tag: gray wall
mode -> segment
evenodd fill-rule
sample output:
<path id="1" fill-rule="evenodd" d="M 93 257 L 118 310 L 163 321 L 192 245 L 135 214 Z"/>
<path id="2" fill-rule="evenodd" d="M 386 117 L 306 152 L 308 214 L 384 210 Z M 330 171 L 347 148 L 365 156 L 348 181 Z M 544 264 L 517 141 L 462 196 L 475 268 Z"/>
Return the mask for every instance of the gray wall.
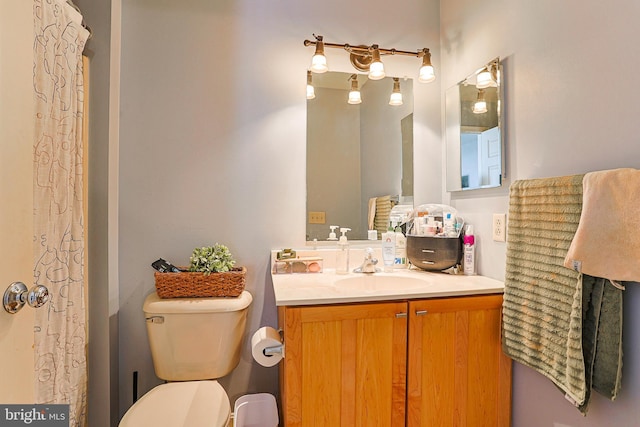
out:
<path id="1" fill-rule="evenodd" d="M 383 47 L 411 50 L 432 47 L 434 64 L 438 66 L 439 6 L 435 1 L 420 3 L 402 0 L 391 6 L 385 1 L 348 2 L 333 0 L 321 2 L 286 0 L 278 2 L 189 0 L 180 2 L 165 0 L 122 0 L 122 38 L 119 217 L 119 273 L 120 413 L 124 412 L 132 402 L 132 371 L 140 371 L 140 394 L 157 384 L 150 357 L 141 307 L 144 297 L 155 288 L 150 263 L 159 257 L 184 265 L 194 247 L 217 242 L 227 244 L 240 264 L 248 268 L 247 287 L 254 297 L 240 366 L 221 382 L 233 400 L 246 392 L 277 392 L 277 368 L 265 368 L 253 363 L 249 349 L 250 336 L 260 325 L 276 325 L 276 311 L 269 273 L 269 250 L 305 243 L 306 73 L 314 48 L 305 48 L 302 40 L 312 38 L 312 33 L 324 35 L 326 42 L 359 44 L 378 43 Z M 417 154 L 436 153 L 424 159 L 428 173 L 440 177 L 440 87 L 438 82 L 416 88 L 415 130 Z M 399 57 L 385 61 L 389 75 L 417 74 L 420 62 L 417 58 Z M 424 201 L 442 197 L 439 179 L 421 179 L 416 191 Z M 344 50 L 326 49 L 331 69 L 337 71 L 352 71 Z"/>
<path id="2" fill-rule="evenodd" d="M 633 1 L 596 2 L 512 1 L 489 0 L 481 3 L 462 0 L 441 1 L 441 78 L 443 91 L 494 57 L 499 56 L 504 60 L 506 97 L 505 108 L 509 183 L 514 180 L 575 174 L 620 167 L 640 167 L 640 146 L 635 116 L 637 111 L 636 71 L 640 63 L 635 22 L 640 18 L 640 4 Z M 628 284 L 625 294 L 623 386 L 618 399 L 613 403 L 595 393 L 587 418 L 583 418 L 549 381 L 529 368 L 515 364 L 513 381 L 513 425 L 518 427 L 639 426 L 640 375 L 640 285 Z M 451 202 L 476 229 L 479 273 L 504 279 L 505 244 L 491 241 L 491 214 L 508 212 L 508 190 L 480 191 L 451 196 Z"/>
<path id="3" fill-rule="evenodd" d="M 88 368 L 88 423 L 93 427 L 117 426 L 118 418 L 110 416 L 119 412 L 118 367 L 119 363 L 118 344 L 118 315 L 117 238 L 118 233 L 117 212 L 117 145 L 119 74 L 120 0 L 99 1 L 75 0 L 83 12 L 85 22 L 89 24 L 93 34 L 86 44 L 84 54 L 90 58 L 89 80 L 90 88 L 88 157 L 89 161 L 88 174 L 88 239 L 87 258 L 89 267 L 88 288 L 89 339 L 88 346 L 89 359 Z"/>

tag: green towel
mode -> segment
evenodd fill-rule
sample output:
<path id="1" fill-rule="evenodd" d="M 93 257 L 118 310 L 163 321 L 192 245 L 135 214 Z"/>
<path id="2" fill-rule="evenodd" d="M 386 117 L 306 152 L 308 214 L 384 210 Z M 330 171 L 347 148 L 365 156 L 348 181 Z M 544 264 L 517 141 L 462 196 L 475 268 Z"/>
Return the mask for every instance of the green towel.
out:
<path id="1" fill-rule="evenodd" d="M 583 299 L 583 351 L 585 359 L 587 394 L 585 401 L 579 408 L 585 415 L 587 411 L 591 387 L 599 393 L 612 400 L 616 398 L 621 386 L 622 352 L 622 313 L 623 295 L 622 290 L 613 286 L 607 279 L 594 277 L 587 275 L 582 275 Z"/>
<path id="2" fill-rule="evenodd" d="M 571 398 L 584 414 L 587 409 L 591 388 L 613 399 L 619 390 L 621 358 L 621 294 L 615 295 L 615 288 L 603 280 L 581 275 L 563 266 L 564 259 L 579 222 L 582 206 L 582 175 L 517 181 L 510 186 L 510 197 L 504 301 L 503 306 L 503 350 L 513 359 L 542 373 Z"/>
<path id="3" fill-rule="evenodd" d="M 510 198 L 507 246 L 507 259 L 503 311 L 503 344 L 505 353 L 513 359 L 538 371 L 550 379 L 572 399 L 580 404 L 584 403 L 586 396 L 585 367 L 582 349 L 582 290 L 578 273 L 564 267 L 563 261 L 578 224 L 581 210 L 582 176 L 515 181 L 510 188 Z"/>

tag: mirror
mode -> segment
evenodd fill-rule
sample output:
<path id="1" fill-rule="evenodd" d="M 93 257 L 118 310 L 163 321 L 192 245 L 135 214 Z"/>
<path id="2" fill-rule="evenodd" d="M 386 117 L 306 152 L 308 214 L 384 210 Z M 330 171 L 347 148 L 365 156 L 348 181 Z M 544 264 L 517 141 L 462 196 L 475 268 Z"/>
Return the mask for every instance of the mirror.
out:
<path id="1" fill-rule="evenodd" d="M 501 112 L 502 106 L 502 70 L 500 60 L 496 58 L 473 73 L 453 87 L 448 89 L 445 96 L 446 182 L 446 191 L 456 191 L 500 187 L 505 176 L 505 167 L 503 134 Z"/>
<path id="2" fill-rule="evenodd" d="M 321 74 L 312 74 L 315 98 L 307 100 L 307 215 L 306 239 L 322 241 L 328 238 L 330 225 L 352 228 L 348 235 L 349 240 L 366 240 L 369 221 L 369 199 L 383 196 L 391 196 L 392 200 L 401 204 L 413 204 L 413 83 L 411 79 L 402 78 L 398 79 L 403 100 L 402 105 L 389 106 L 390 96 L 394 87 L 393 77 L 386 77 L 380 80 L 369 80 L 366 75 L 355 74 L 362 101 L 359 105 L 347 103 L 352 84 L 352 73 L 328 72 Z"/>

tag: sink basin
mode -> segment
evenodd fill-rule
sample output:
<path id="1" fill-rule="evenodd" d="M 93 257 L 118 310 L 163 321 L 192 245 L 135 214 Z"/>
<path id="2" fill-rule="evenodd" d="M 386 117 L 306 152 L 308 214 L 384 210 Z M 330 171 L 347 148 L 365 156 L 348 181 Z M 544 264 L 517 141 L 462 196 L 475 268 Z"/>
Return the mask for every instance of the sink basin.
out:
<path id="1" fill-rule="evenodd" d="M 349 277 L 337 280 L 334 283 L 335 286 L 341 288 L 377 291 L 408 289 L 413 289 L 423 287 L 428 284 L 426 281 L 419 279 L 410 277 L 367 274 Z"/>

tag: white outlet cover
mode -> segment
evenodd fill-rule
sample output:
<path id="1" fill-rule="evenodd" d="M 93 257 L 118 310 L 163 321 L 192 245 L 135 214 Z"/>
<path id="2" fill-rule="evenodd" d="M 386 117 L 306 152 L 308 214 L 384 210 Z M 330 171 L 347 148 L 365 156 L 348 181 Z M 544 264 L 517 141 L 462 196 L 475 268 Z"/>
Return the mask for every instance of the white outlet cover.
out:
<path id="1" fill-rule="evenodd" d="M 503 214 L 493 214 L 492 233 L 493 240 L 497 242 L 506 242 L 506 214 L 502 213 Z"/>

